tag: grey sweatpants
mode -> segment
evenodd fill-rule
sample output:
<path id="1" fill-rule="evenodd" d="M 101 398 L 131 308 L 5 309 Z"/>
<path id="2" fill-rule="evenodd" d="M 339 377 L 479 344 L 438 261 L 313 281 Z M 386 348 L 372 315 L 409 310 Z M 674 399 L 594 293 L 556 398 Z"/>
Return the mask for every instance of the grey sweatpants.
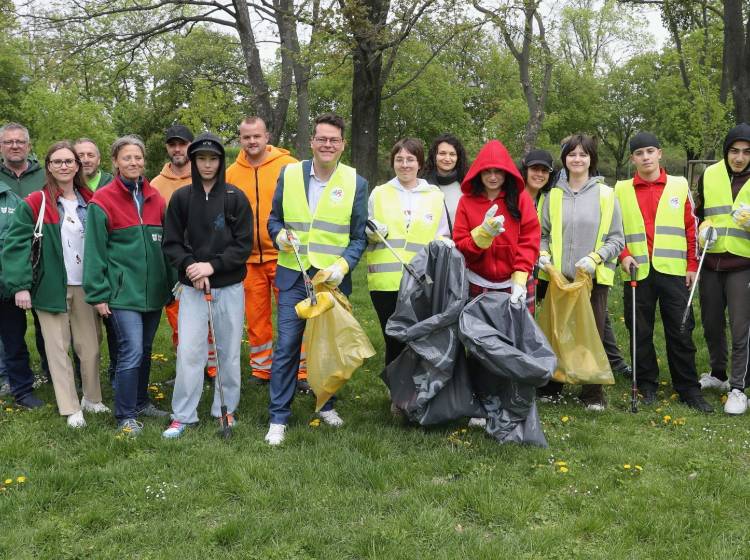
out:
<path id="1" fill-rule="evenodd" d="M 728 311 L 732 343 L 731 364 L 731 372 L 727 372 L 731 387 L 744 391 L 748 370 L 748 351 L 750 332 L 750 290 L 747 286 L 750 282 L 750 269 L 728 272 L 720 272 L 703 269 L 700 278 L 700 292 L 701 314 L 705 338 L 708 348 L 712 371 L 727 371 L 727 348 L 725 311 Z"/>
<path id="2" fill-rule="evenodd" d="M 176 376 L 172 401 L 172 418 L 184 423 L 194 423 L 198 421 L 197 408 L 201 396 L 208 353 L 208 309 L 203 292 L 184 285 L 179 297 L 178 329 L 179 341 L 177 349 Z M 240 356 L 244 314 L 244 288 L 241 282 L 225 287 L 211 289 L 213 300 L 212 305 L 219 369 L 225 402 L 229 413 L 233 413 L 240 400 Z M 221 417 L 217 378 L 211 412 L 214 417 Z"/>

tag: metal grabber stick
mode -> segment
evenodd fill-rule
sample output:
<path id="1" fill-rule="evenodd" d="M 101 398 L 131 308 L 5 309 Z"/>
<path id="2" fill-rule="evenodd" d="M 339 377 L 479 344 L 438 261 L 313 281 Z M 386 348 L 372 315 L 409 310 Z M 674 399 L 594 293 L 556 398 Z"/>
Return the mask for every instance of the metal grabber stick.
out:
<path id="1" fill-rule="evenodd" d="M 221 428 L 220 432 L 225 439 L 231 438 L 232 432 L 229 422 L 228 413 L 224 398 L 222 379 L 217 342 L 214 325 L 212 306 L 212 296 L 209 285 L 204 282 L 204 295 L 208 308 L 208 318 L 209 330 L 211 338 L 211 343 L 216 361 L 216 384 L 219 394 L 220 399 L 221 423 Z"/>
<path id="2" fill-rule="evenodd" d="M 299 252 L 297 246 L 293 241 L 292 235 L 294 230 L 287 224 L 285 224 L 286 233 L 288 242 L 291 244 L 299 267 L 302 275 L 307 295 L 310 299 L 311 306 L 317 306 L 317 300 L 312 282 L 310 278 L 302 264 Z"/>
<path id="3" fill-rule="evenodd" d="M 415 270 L 408 262 L 407 264 L 382 235 L 372 220 L 367 220 L 367 225 L 372 231 L 376 233 L 381 242 L 388 249 L 404 268 L 409 275 L 412 276 L 424 289 L 428 284 L 432 284 L 432 281 L 426 274 L 421 276 Z"/>
<path id="4" fill-rule="evenodd" d="M 683 314 L 680 326 L 680 332 L 684 332 L 688 318 L 690 314 L 692 301 L 698 284 L 704 261 L 708 248 L 707 243 L 702 252 L 694 281 L 690 291 L 689 297 Z M 712 225 L 707 228 L 706 237 L 707 240 L 712 237 L 711 232 L 716 230 Z"/>
<path id="5" fill-rule="evenodd" d="M 632 297 L 632 314 L 631 335 L 632 339 L 631 343 L 632 347 L 632 369 L 631 392 L 631 413 L 638 413 L 638 407 L 637 401 L 638 393 L 637 380 L 636 331 L 636 303 L 637 275 L 637 268 L 635 263 L 631 265 L 630 272 L 631 277 L 630 282 Z"/>

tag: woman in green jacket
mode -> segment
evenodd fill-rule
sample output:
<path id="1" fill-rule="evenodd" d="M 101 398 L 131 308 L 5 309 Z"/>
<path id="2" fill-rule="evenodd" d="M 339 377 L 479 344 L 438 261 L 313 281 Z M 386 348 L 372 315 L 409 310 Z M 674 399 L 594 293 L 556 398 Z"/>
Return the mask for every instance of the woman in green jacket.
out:
<path id="1" fill-rule="evenodd" d="M 129 436 L 139 435 L 143 425 L 135 419 L 139 416 L 168 416 L 167 412 L 158 409 L 149 401 L 147 391 L 150 372 L 152 343 L 158 327 L 162 308 L 170 299 L 170 287 L 174 282 L 161 248 L 165 201 L 143 176 L 145 164 L 145 146 L 138 136 L 125 136 L 113 142 L 111 154 L 115 178 L 107 187 L 97 190 L 90 202 L 85 243 L 83 284 L 87 302 L 93 305 L 101 317 L 110 317 L 116 335 L 118 351 L 115 375 L 115 415 L 120 431 Z"/>
<path id="2" fill-rule="evenodd" d="M 27 197 L 14 214 L 3 254 L 5 281 L 19 308 L 23 310 L 34 308 L 38 315 L 59 412 L 66 417 L 69 427 L 78 428 L 86 425 L 82 411 L 103 412 L 110 411 L 102 402 L 99 374 L 99 350 L 100 330 L 99 321 L 93 307 L 86 303 L 82 287 L 84 234 L 86 227 L 86 208 L 92 193 L 86 185 L 80 161 L 69 142 L 63 141 L 52 145 L 45 158 L 46 182 L 42 190 L 34 192 Z M 43 222 L 41 258 L 35 275 L 30 260 L 32 241 L 35 225 L 41 213 Z M 83 391 L 83 398 L 79 403 L 74 378 L 73 366 L 68 354 L 71 343 L 71 332 L 74 351 L 80 360 Z"/>

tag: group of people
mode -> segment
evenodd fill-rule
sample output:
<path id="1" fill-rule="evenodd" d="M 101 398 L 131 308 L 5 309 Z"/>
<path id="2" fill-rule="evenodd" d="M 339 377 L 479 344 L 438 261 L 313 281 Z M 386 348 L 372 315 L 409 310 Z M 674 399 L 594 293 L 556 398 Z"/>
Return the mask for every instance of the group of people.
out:
<path id="1" fill-rule="evenodd" d="M 645 131 L 629 140 L 634 177 L 609 188 L 599 174 L 596 141 L 583 133 L 562 140 L 559 171 L 547 150 L 531 150 L 517 166 L 500 140 L 487 141 L 470 164 L 460 139 L 448 133 L 435 139 L 427 152 L 417 138 L 396 141 L 389 158 L 395 177 L 369 191 L 367 181 L 339 160 L 345 148 L 345 122 L 331 112 L 314 119 L 311 140 L 312 159 L 297 162 L 287 151 L 271 145 L 266 123 L 259 117 L 247 117 L 239 124 L 240 153 L 228 168 L 221 139 L 207 132 L 195 137 L 187 127 L 175 124 L 166 131 L 167 164 L 153 181 L 145 179 L 145 145 L 136 135 L 117 138 L 110 150 L 113 176 L 101 169 L 99 148 L 89 139 L 52 144 L 41 167 L 32 157 L 28 130 L 15 122 L 0 128 L 0 249 L 0 313 L 3 366 L 16 404 L 32 409 L 43 404 L 35 395 L 25 338 L 27 310 L 32 310 L 42 367 L 48 368 L 60 413 L 72 428 L 85 426 L 84 412 L 109 412 L 102 400 L 99 373 L 100 324 L 107 334 L 117 427 L 129 436 L 140 433 L 142 416 L 168 416 L 148 399 L 151 350 L 163 307 L 171 326 L 177 355 L 171 417 L 163 437 L 176 438 L 197 421 L 204 378 L 218 361 L 229 424 L 233 426 L 240 397 L 242 323 L 246 323 L 253 383 L 269 385 L 269 427 L 264 440 L 273 446 L 283 443 L 295 393 L 306 385 L 305 350 L 302 344 L 305 322 L 294 308 L 307 297 L 304 272 L 350 295 L 353 270 L 364 255 L 369 292 L 385 339 L 385 364 L 397 358 L 404 346 L 386 334 L 386 325 L 396 306 L 404 263 L 435 240 L 463 254 L 472 297 L 490 291 L 507 291 L 513 305 L 527 305 L 532 314 L 547 292 L 545 268 L 552 265 L 570 281 L 583 272 L 592 278 L 591 308 L 613 371 L 631 373 L 615 344 L 606 304 L 620 267 L 623 281 L 637 277 L 635 351 L 638 355 L 637 380 L 644 405 L 655 402 L 660 372 L 653 341 L 657 302 L 663 321 L 671 382 L 682 403 L 705 413 L 713 410 L 700 391 L 713 388 L 727 393 L 726 414 L 745 413 L 750 322 L 750 124 L 739 124 L 727 134 L 722 159 L 708 167 L 699 181 L 694 201 L 687 180 L 664 171 L 660 141 Z M 700 281 L 701 313 L 712 371 L 697 377 L 692 313 L 681 323 L 703 251 Z M 589 410 L 602 411 L 607 405 L 602 385 L 583 385 L 579 399 Z M 333 396 L 317 414 L 330 426 L 342 426 Z M 563 387 L 553 382 L 538 390 L 541 399 L 555 398 Z M 729 369 L 724 315 L 728 312 L 732 343 Z M 219 418 L 222 402 L 215 390 L 210 414 Z M 215 332 L 209 334 L 207 296 L 212 300 Z M 276 337 L 271 322 L 273 299 L 277 310 Z M 79 401 L 75 373 L 79 370 L 83 395 Z M 624 289 L 625 306 L 632 305 L 631 289 Z"/>

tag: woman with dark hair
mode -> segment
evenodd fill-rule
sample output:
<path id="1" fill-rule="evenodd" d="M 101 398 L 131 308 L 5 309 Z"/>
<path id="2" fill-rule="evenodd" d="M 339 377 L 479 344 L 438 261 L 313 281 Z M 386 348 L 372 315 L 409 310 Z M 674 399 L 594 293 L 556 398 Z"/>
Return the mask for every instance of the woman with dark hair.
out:
<path id="1" fill-rule="evenodd" d="M 388 182 L 373 189 L 368 202 L 368 214 L 377 231 L 367 228 L 368 244 L 366 255 L 368 267 L 368 284 L 372 302 L 378 316 L 386 346 L 385 361 L 386 365 L 400 354 L 403 344 L 385 334 L 386 323 L 395 310 L 403 270 L 400 263 L 381 241 L 380 236 L 387 237 L 387 241 L 406 263 L 410 262 L 417 253 L 434 239 L 443 239 L 452 246 L 443 194 L 439 188 L 418 177 L 418 173 L 424 164 L 424 151 L 421 141 L 412 137 L 397 141 L 391 152 L 391 165 L 397 175 Z"/>
<path id="2" fill-rule="evenodd" d="M 573 280 L 579 268 L 592 277 L 593 283 L 591 303 L 600 337 L 603 339 L 609 289 L 613 284 L 617 257 L 625 245 L 621 213 L 613 189 L 605 185 L 602 177 L 595 174 L 598 158 L 595 140 L 588 135 L 574 134 L 563 146 L 561 158 L 565 174 L 559 176 L 556 183 L 544 200 L 542 210 L 542 237 L 539 264 L 542 269 L 551 262 L 569 280 Z M 595 411 L 605 410 L 606 403 L 602 385 L 583 385 L 580 397 L 587 409 Z"/>
<path id="3" fill-rule="evenodd" d="M 149 401 L 147 390 L 150 372 L 152 343 L 158 327 L 162 308 L 170 299 L 175 273 L 167 264 L 161 248 L 165 210 L 165 201 L 143 176 L 145 164 L 145 146 L 138 136 L 124 136 L 114 142 L 110 150 L 115 178 L 109 185 L 96 191 L 89 206 L 85 245 L 85 263 L 83 281 L 87 302 L 92 303 L 101 317 L 110 317 L 117 340 L 118 351 L 115 375 L 115 417 L 123 434 L 136 437 L 143 429 L 137 417 L 147 416 L 164 417 L 169 413 L 158 409 Z"/>
<path id="4" fill-rule="evenodd" d="M 482 147 L 462 183 L 462 196 L 457 207 L 454 234 L 455 245 L 465 257 L 470 285 L 470 297 L 489 291 L 503 291 L 511 293 L 512 303 L 525 302 L 527 280 L 538 257 L 540 230 L 539 221 L 531 198 L 524 188 L 524 181 L 503 144 L 497 140 L 492 140 Z"/>
<path id="5" fill-rule="evenodd" d="M 537 206 L 540 201 L 547 192 L 551 189 L 553 178 L 552 174 L 554 170 L 552 154 L 545 150 L 531 150 L 521 161 L 521 173 L 525 183 L 525 187 L 527 192 Z"/>
<path id="6" fill-rule="evenodd" d="M 439 136 L 434 140 L 429 150 L 422 172 L 422 176 L 429 184 L 438 185 L 445 197 L 445 205 L 449 218 L 449 226 L 452 231 L 458 201 L 462 195 L 461 184 L 467 172 L 468 162 L 464 146 L 456 136 L 447 133 Z"/>
<path id="7" fill-rule="evenodd" d="M 69 427 L 78 428 L 86 425 L 82 410 L 94 412 L 109 412 L 108 408 L 102 403 L 99 375 L 99 355 L 100 325 L 94 308 L 86 302 L 82 288 L 84 247 L 84 234 L 87 222 L 87 205 L 93 194 L 86 185 L 81 163 L 70 142 L 56 142 L 48 151 L 45 160 L 46 182 L 43 189 L 29 195 L 15 213 L 3 255 L 3 266 L 6 283 L 15 296 L 16 305 L 23 310 L 34 308 L 39 318 L 59 412 L 66 417 Z M 41 212 L 43 221 L 42 251 L 36 274 L 30 261 L 32 239 L 36 222 Z M 83 397 L 79 404 L 74 378 L 74 371 L 68 352 L 71 345 L 71 332 L 74 350 L 81 363 Z"/>

